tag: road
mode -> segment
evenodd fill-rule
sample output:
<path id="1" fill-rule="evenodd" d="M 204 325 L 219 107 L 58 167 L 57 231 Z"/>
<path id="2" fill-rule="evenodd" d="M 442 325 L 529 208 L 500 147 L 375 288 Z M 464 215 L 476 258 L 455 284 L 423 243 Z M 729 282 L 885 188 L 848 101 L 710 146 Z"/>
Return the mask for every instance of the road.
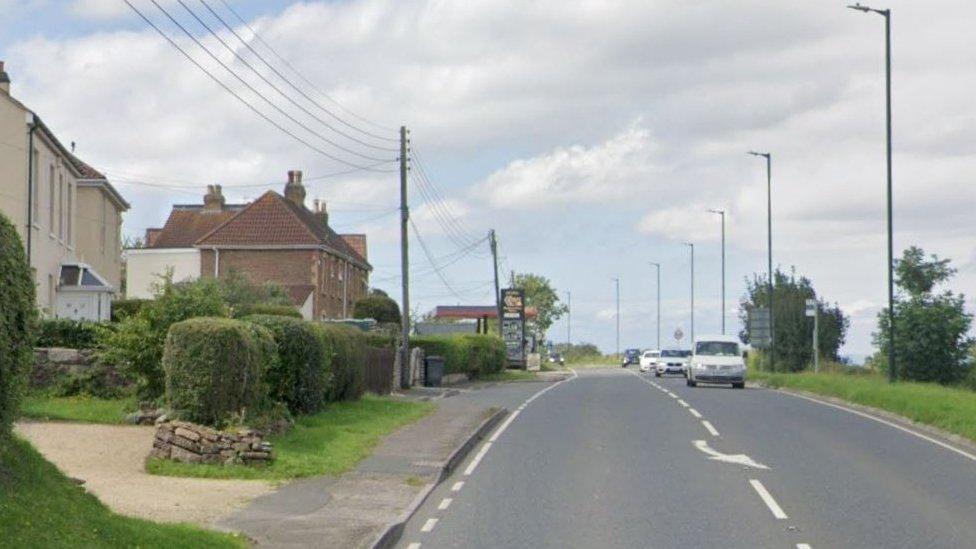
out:
<path id="1" fill-rule="evenodd" d="M 477 447 L 453 475 L 438 486 L 406 526 L 399 548 L 645 547 L 920 548 L 976 547 L 976 460 L 906 432 L 838 408 L 771 390 L 710 387 L 686 388 L 683 378 L 656 378 L 622 369 L 580 371 L 577 377 L 548 388 L 517 410 L 515 417 L 498 428 L 489 441 Z"/>

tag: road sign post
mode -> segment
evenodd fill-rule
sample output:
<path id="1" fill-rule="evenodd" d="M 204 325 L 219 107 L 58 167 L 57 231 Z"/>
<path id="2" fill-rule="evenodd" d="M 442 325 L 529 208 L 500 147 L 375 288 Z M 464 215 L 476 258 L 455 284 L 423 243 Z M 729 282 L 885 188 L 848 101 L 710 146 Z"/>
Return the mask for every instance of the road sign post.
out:
<path id="1" fill-rule="evenodd" d="M 772 330 L 769 309 L 765 308 L 754 308 L 748 311 L 748 321 L 749 341 L 752 346 L 758 348 L 770 348 L 772 341 Z"/>
<path id="2" fill-rule="evenodd" d="M 806 299 L 806 316 L 813 317 L 814 321 L 813 342 L 814 368 L 814 372 L 819 372 L 819 360 L 818 331 L 818 307 L 815 299 Z"/>
<path id="3" fill-rule="evenodd" d="M 525 368 L 525 315 L 524 290 L 510 288 L 501 290 L 502 300 L 502 318 L 500 319 L 502 336 L 506 349 L 507 360 L 510 366 Z"/>

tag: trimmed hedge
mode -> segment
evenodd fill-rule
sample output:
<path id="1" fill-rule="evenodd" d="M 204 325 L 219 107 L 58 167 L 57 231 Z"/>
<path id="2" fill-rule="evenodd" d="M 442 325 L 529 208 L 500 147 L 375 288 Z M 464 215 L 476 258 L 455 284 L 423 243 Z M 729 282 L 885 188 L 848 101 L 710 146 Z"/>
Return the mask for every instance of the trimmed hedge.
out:
<path id="1" fill-rule="evenodd" d="M 26 257 L 24 246 L 16 230 L 7 217 L 0 213 L 0 305 L 0 381 L 0 440 L 8 435 L 11 423 L 18 411 L 21 394 L 33 361 L 33 350 L 36 314 L 35 301 L 35 288 Z"/>
<path id="2" fill-rule="evenodd" d="M 356 328 L 339 324 L 320 324 L 314 324 L 327 354 L 331 379 L 326 395 L 327 401 L 352 400 L 360 398 L 365 391 L 366 345 L 365 333 Z"/>
<path id="3" fill-rule="evenodd" d="M 267 315 L 288 317 L 302 319 L 302 314 L 296 307 L 289 305 L 257 304 L 250 304 L 237 307 L 233 312 L 233 318 L 243 318 L 256 315 Z"/>
<path id="4" fill-rule="evenodd" d="M 112 301 L 111 306 L 111 322 L 118 322 L 125 318 L 136 315 L 145 304 L 152 300 L 132 298 L 133 299 L 121 299 Z"/>
<path id="5" fill-rule="evenodd" d="M 488 335 L 461 334 L 457 335 L 411 337 L 411 346 L 423 348 L 426 356 L 442 356 L 445 361 L 445 374 L 465 373 L 471 377 L 503 371 L 505 364 L 505 348 L 501 339 L 496 336 Z"/>
<path id="6" fill-rule="evenodd" d="M 330 379 L 325 348 L 318 332 L 308 322 L 291 317 L 267 315 L 253 315 L 243 319 L 269 329 L 277 345 L 278 360 L 274 368 L 266 370 L 264 378 L 269 390 L 269 395 L 273 400 L 285 403 L 292 413 L 313 413 L 320 410 L 324 403 Z"/>
<path id="7" fill-rule="evenodd" d="M 89 321 L 83 321 L 67 319 L 43 319 L 38 324 L 38 335 L 36 346 L 41 347 L 59 347 L 77 349 L 90 349 L 95 347 L 98 323 Z"/>
<path id="8" fill-rule="evenodd" d="M 264 369 L 275 370 L 277 358 L 276 345 L 270 331 L 256 324 L 223 318 L 201 317 L 175 323 L 170 327 L 166 338 L 162 361 L 165 374 L 165 392 L 167 404 L 178 417 L 197 423 L 219 426 L 235 415 L 241 417 L 248 411 L 266 404 L 266 388 L 262 380 Z"/>

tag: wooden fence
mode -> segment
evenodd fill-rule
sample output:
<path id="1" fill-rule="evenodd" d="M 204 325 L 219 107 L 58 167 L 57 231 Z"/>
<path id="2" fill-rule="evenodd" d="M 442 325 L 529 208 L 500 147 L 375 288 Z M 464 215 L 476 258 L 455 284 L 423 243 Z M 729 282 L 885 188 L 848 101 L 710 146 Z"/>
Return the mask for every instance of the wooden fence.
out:
<path id="1" fill-rule="evenodd" d="M 365 382 L 367 391 L 377 394 L 382 395 L 390 394 L 393 390 L 394 384 L 394 371 L 395 351 L 391 348 L 380 348 L 368 347 L 366 351 L 366 369 Z"/>

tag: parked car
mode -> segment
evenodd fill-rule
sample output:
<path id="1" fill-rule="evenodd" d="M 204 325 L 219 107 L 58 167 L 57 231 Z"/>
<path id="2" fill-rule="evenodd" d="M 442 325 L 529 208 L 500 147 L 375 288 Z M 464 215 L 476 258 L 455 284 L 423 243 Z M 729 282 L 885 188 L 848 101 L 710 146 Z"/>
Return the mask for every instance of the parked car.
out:
<path id="1" fill-rule="evenodd" d="M 549 363 L 564 365 L 566 360 L 562 357 L 560 353 L 551 353 L 548 358 Z"/>
<path id="2" fill-rule="evenodd" d="M 638 349 L 627 349 L 623 354 L 622 367 L 626 367 L 632 364 L 639 364 L 640 350 Z"/>
<path id="3" fill-rule="evenodd" d="M 739 342 L 735 337 L 727 336 L 703 336 L 695 338 L 687 371 L 687 385 L 694 388 L 699 383 L 728 383 L 734 388 L 744 388 L 746 376 L 746 370 Z"/>
<path id="4" fill-rule="evenodd" d="M 667 374 L 679 374 L 683 375 L 686 373 L 688 360 L 691 352 L 686 350 L 667 349 L 669 350 L 662 350 L 658 359 L 655 365 L 655 376 L 660 377 Z"/>
<path id="5" fill-rule="evenodd" d="M 656 365 L 658 358 L 660 355 L 660 351 L 653 349 L 648 349 L 642 353 L 639 359 L 639 371 L 643 373 L 651 371 Z"/>

